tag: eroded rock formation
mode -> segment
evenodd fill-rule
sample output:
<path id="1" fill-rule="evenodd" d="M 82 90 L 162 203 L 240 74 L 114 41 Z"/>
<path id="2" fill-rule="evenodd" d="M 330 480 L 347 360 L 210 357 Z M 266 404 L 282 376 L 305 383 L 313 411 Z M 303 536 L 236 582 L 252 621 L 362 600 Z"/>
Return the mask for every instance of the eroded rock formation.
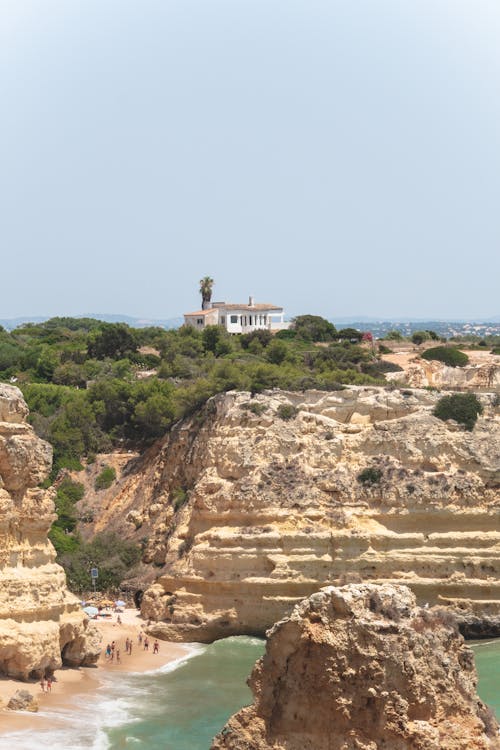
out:
<path id="1" fill-rule="evenodd" d="M 414 595 L 404 586 L 361 584 L 337 588 L 328 586 L 296 606 L 291 616 L 278 622 L 270 631 L 265 656 L 255 665 L 250 681 L 255 703 L 233 716 L 213 742 L 212 750 L 404 750 L 497 750 L 500 746 L 497 721 L 476 695 L 477 680 L 472 651 L 467 647 L 446 613 L 416 607 Z"/>
<path id="2" fill-rule="evenodd" d="M 63 570 L 55 561 L 55 551 L 46 536 L 54 517 L 53 493 L 38 486 L 46 477 L 51 467 L 52 451 L 50 446 L 38 438 L 26 420 L 28 410 L 19 389 L 0 383 L 0 673 L 24 679 L 60 667 L 63 659 L 70 665 L 88 664 L 96 662 L 100 650 L 98 634 L 81 610 L 78 600 L 67 589 Z"/>
<path id="3" fill-rule="evenodd" d="M 358 580 L 408 583 L 421 603 L 446 603 L 461 613 L 462 625 L 469 635 L 500 634 L 500 420 L 491 395 L 482 395 L 484 411 L 472 433 L 435 418 L 431 411 L 442 394 L 419 390 L 354 387 L 335 392 L 286 393 L 275 391 L 253 397 L 246 393 L 229 393 L 210 400 L 201 412 L 182 422 L 141 458 L 134 458 L 119 474 L 119 481 L 93 506 L 93 532 L 112 529 L 143 544 L 151 573 L 161 577 L 145 594 L 142 614 L 159 621 L 153 632 L 166 638 L 209 641 L 226 635 L 246 633 L 262 634 L 300 600 L 325 585 Z M 289 421 L 278 416 L 280 406 L 293 407 Z"/>
<path id="4" fill-rule="evenodd" d="M 500 365 L 499 358 L 493 355 L 489 362 L 471 364 L 463 367 L 449 367 L 438 361 L 430 361 L 417 357 L 406 365 L 403 372 L 386 373 L 387 380 L 397 383 L 402 383 L 415 388 L 431 387 L 478 391 L 482 390 L 489 391 L 500 388 Z"/>

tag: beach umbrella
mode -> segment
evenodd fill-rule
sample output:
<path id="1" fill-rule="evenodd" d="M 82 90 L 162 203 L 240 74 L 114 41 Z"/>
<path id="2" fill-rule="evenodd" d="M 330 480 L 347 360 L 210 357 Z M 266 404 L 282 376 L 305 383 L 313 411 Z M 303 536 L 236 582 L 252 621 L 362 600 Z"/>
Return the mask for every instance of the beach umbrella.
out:
<path id="1" fill-rule="evenodd" d="M 109 600 L 102 600 L 99 602 L 100 606 L 109 607 L 113 606 L 113 601 Z"/>
<path id="2" fill-rule="evenodd" d="M 122 600 L 118 600 L 114 602 L 114 603 L 116 607 L 125 607 L 126 605 L 126 603 Z"/>
<path id="3" fill-rule="evenodd" d="M 90 618 L 94 617 L 98 614 L 98 610 L 96 607 L 92 606 L 87 606 L 83 608 L 83 610 Z"/>

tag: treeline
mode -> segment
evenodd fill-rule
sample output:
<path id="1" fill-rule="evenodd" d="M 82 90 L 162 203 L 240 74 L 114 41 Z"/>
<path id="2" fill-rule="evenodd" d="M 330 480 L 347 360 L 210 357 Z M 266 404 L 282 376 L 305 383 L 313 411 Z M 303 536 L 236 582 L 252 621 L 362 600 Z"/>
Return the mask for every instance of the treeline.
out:
<path id="1" fill-rule="evenodd" d="M 30 418 L 38 434 L 54 446 L 54 476 L 61 467 L 78 468 L 82 459 L 92 460 L 93 455 L 119 446 L 147 444 L 163 434 L 173 422 L 195 410 L 213 394 L 234 389 L 247 390 L 253 393 L 272 388 L 303 390 L 310 388 L 335 389 L 344 384 L 380 383 L 389 363 L 380 361 L 370 345 L 361 344 L 362 334 L 354 329 L 338 330 L 322 317 L 306 315 L 297 317 L 292 329 L 272 335 L 266 329 L 232 337 L 220 326 L 211 326 L 200 332 L 189 326 L 170 331 L 155 327 L 134 329 L 122 323 L 106 323 L 91 319 L 54 318 L 44 323 L 24 325 L 12 332 L 0 331 L 0 380 L 14 382 L 23 392 L 30 408 Z"/>

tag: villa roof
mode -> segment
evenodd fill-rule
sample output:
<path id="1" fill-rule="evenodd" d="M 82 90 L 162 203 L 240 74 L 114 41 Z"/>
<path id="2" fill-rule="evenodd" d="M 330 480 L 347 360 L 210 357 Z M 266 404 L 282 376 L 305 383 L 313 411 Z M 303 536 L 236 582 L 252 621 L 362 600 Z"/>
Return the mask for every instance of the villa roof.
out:
<path id="1" fill-rule="evenodd" d="M 214 312 L 216 308 L 211 308 L 209 309 L 192 312 L 186 313 L 184 313 L 184 316 L 200 316 L 209 314 Z"/>
<path id="2" fill-rule="evenodd" d="M 268 303 L 257 303 L 252 305 L 231 303 L 216 303 L 214 307 L 204 310 L 186 313 L 184 313 L 184 316 L 201 316 L 208 315 L 217 311 L 217 310 L 226 311 L 262 312 L 263 311 L 283 311 L 282 307 L 273 305 Z"/>
<path id="3" fill-rule="evenodd" d="M 245 304 L 232 304 L 224 304 L 223 308 L 227 310 L 236 310 L 253 311 L 276 310 L 281 310 L 284 308 L 266 303 L 259 303 L 251 305 Z"/>

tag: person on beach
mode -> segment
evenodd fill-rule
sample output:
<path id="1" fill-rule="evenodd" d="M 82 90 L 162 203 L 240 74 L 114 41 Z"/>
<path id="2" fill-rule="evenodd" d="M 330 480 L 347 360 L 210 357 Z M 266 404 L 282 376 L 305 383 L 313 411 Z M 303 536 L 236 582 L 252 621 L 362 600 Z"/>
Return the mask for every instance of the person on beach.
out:
<path id="1" fill-rule="evenodd" d="M 118 613 L 117 618 L 117 623 L 118 625 L 122 625 L 122 622 L 121 617 Z"/>
<path id="2" fill-rule="evenodd" d="M 45 677 L 42 675 L 40 682 L 40 684 L 42 692 L 45 692 L 46 690 L 46 686 Z"/>
<path id="3" fill-rule="evenodd" d="M 111 648 L 111 644 L 110 646 L 109 642 L 106 648 L 105 655 L 108 660 L 111 658 L 111 652 L 112 654 Z"/>
<path id="4" fill-rule="evenodd" d="M 142 645 L 143 638 L 143 634 L 141 630 L 138 635 L 138 641 L 139 645 Z"/>
<path id="5" fill-rule="evenodd" d="M 144 640 L 144 650 L 147 651 L 149 650 L 149 641 L 147 637 L 147 635 Z"/>
<path id="6" fill-rule="evenodd" d="M 153 654 L 155 654 L 159 653 L 159 644 L 158 640 L 156 640 L 154 641 L 153 650 Z"/>
<path id="7" fill-rule="evenodd" d="M 48 677 L 47 680 L 46 685 L 47 683 L 47 692 L 51 692 L 52 685 L 52 681 L 51 677 Z"/>
<path id="8" fill-rule="evenodd" d="M 129 639 L 127 636 L 125 643 L 125 649 L 127 654 L 129 653 L 129 649 L 130 643 Z"/>
<path id="9" fill-rule="evenodd" d="M 133 643 L 132 642 L 132 638 L 129 642 L 129 655 L 133 654 L 132 653 L 132 647 Z"/>
<path id="10" fill-rule="evenodd" d="M 118 649 L 116 649 L 116 663 L 119 664 L 121 663 L 120 652 L 120 650 Z"/>

